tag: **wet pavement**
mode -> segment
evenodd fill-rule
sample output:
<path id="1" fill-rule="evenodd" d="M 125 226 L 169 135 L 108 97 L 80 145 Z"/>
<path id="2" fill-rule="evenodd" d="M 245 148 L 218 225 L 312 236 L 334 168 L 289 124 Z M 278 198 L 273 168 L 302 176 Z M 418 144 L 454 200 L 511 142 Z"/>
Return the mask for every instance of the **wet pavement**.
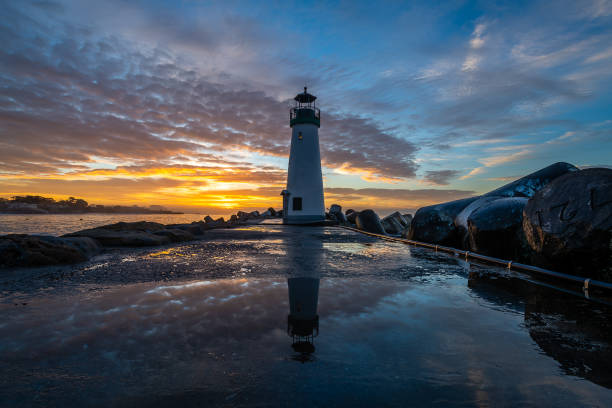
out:
<path id="1" fill-rule="evenodd" d="M 0 275 L 0 406 L 309 406 L 612 406 L 612 307 L 518 279 L 504 269 L 467 263 L 458 257 L 377 239 L 337 228 L 260 225 L 234 229 L 209 231 L 205 240 L 178 246 L 110 251 L 78 266 L 2 271 Z"/>

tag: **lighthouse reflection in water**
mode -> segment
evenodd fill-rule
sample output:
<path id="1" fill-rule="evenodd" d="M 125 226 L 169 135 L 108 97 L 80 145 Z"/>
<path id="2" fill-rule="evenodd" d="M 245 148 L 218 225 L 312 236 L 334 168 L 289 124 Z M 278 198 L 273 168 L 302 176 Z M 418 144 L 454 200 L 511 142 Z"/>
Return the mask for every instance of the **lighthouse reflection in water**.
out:
<path id="1" fill-rule="evenodd" d="M 318 240 L 312 240 L 312 236 L 304 234 L 302 239 L 302 234 L 296 234 L 300 244 L 289 246 L 289 264 L 288 277 L 289 313 L 287 319 L 287 334 L 291 337 L 293 350 L 297 353 L 293 358 L 301 362 L 312 361 L 315 350 L 314 339 L 319 334 L 319 317 L 317 312 L 319 285 L 321 273 L 322 242 Z M 309 227 L 288 227 L 300 229 Z"/>

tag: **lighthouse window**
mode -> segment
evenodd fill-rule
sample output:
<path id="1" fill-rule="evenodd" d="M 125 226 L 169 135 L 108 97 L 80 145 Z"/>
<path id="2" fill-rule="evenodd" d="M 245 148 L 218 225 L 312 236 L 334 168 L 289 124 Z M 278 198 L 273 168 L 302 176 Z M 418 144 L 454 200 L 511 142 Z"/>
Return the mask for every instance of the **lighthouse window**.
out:
<path id="1" fill-rule="evenodd" d="M 298 139 L 301 140 L 302 140 L 303 136 L 302 137 L 302 132 L 298 132 Z"/>
<path id="2" fill-rule="evenodd" d="M 302 209 L 302 197 L 293 197 L 293 210 L 296 211 L 301 211 Z"/>

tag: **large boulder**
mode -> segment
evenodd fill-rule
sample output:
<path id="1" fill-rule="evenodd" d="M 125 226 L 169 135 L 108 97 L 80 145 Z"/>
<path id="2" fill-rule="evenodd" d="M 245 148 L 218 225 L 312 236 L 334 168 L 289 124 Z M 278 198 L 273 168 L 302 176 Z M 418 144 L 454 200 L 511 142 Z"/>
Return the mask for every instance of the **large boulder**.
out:
<path id="1" fill-rule="evenodd" d="M 579 171 L 577 167 L 565 162 L 558 162 L 553 164 L 494 190 L 485 194 L 484 196 L 519 197 L 531 197 L 546 185 L 555 179 L 569 173 Z"/>
<path id="2" fill-rule="evenodd" d="M 267 210 L 270 214 L 270 216 L 275 217 L 277 215 L 277 211 L 273 208 L 271 207 Z"/>
<path id="3" fill-rule="evenodd" d="M 454 222 L 456 216 L 467 206 L 480 197 L 471 197 L 444 203 L 420 208 L 415 214 L 411 222 L 410 231 L 407 236 L 408 239 L 443 245 L 456 246 L 457 242 L 457 237 L 456 228 Z"/>
<path id="4" fill-rule="evenodd" d="M 356 224 L 358 229 L 373 233 L 381 234 L 385 234 L 385 231 L 381 223 L 379 216 L 371 209 L 366 210 L 362 211 L 356 216 Z"/>
<path id="5" fill-rule="evenodd" d="M 0 267 L 28 266 L 30 267 L 39 266 L 75 263 L 85 261 L 94 255 L 100 252 L 100 245 L 95 241 L 90 238 L 82 237 L 63 238 L 50 236 L 45 236 L 18 234 L 9 234 L 11 235 L 0 236 Z"/>
<path id="6" fill-rule="evenodd" d="M 523 210 L 528 200 L 524 197 L 507 197 L 488 202 L 472 212 L 468 218 L 467 222 L 469 234 L 469 243 L 468 247 L 471 251 L 508 260 L 523 261 L 527 260 L 528 248 L 522 228 Z"/>
<path id="7" fill-rule="evenodd" d="M 397 211 L 385 217 L 380 221 L 386 233 L 395 235 L 403 233 L 405 229 L 409 226 L 409 222 Z"/>
<path id="8" fill-rule="evenodd" d="M 204 222 L 207 223 L 213 222 L 215 220 L 209 215 L 208 215 L 204 218 Z"/>
<path id="9" fill-rule="evenodd" d="M 612 169 L 594 168 L 568 174 L 553 181 L 533 196 L 528 202 L 524 210 L 523 226 L 526 238 L 531 248 L 535 251 L 534 262 L 569 273 L 603 279 L 612 280 Z"/>

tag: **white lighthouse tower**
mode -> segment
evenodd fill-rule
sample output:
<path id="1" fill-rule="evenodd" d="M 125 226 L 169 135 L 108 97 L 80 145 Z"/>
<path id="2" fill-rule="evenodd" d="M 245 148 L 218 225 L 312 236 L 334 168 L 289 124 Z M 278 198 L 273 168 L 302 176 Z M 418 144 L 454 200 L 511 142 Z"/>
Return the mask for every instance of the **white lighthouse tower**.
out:
<path id="1" fill-rule="evenodd" d="M 290 111 L 290 125 L 292 132 L 287 184 L 286 190 L 283 190 L 283 224 L 309 224 L 321 222 L 325 220 L 324 198 L 318 133 L 320 125 L 320 112 L 315 103 L 316 96 L 309 94 L 304 86 L 304 92 L 299 94 L 294 98 L 295 104 Z"/>

